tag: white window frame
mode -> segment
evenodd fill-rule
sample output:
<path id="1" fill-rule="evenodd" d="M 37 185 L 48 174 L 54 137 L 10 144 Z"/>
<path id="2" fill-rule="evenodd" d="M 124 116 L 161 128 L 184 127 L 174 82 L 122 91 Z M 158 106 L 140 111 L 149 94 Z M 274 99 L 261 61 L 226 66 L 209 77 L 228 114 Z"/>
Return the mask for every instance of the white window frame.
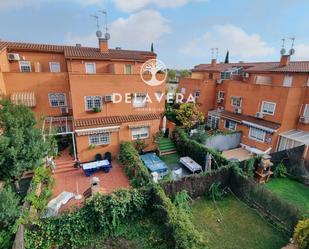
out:
<path id="1" fill-rule="evenodd" d="M 96 63 L 94 62 L 86 62 L 85 65 L 85 70 L 86 74 L 96 74 Z M 89 71 L 88 66 L 89 66 L 92 65 L 93 67 L 93 71 Z"/>
<path id="2" fill-rule="evenodd" d="M 219 100 L 220 99 L 224 99 L 224 95 L 225 95 L 224 91 L 218 91 L 217 99 Z"/>
<path id="3" fill-rule="evenodd" d="M 237 127 L 237 123 L 236 122 L 232 120 L 228 120 L 226 119 L 224 124 L 224 128 L 225 128 L 231 131 L 236 131 Z M 229 127 L 231 126 L 227 127 L 227 121 L 228 121 L 230 125 L 231 123 L 235 124 L 234 128 L 232 127 L 233 128 Z"/>
<path id="4" fill-rule="evenodd" d="M 104 132 L 106 133 L 93 134 L 88 136 L 89 138 L 89 145 L 106 145 L 110 144 L 110 133 L 108 132 Z"/>
<path id="5" fill-rule="evenodd" d="M 265 142 L 266 134 L 266 132 L 260 129 L 252 127 L 250 127 L 249 134 L 249 138 L 256 141 L 261 142 Z M 254 134 L 251 133 L 254 131 L 264 132 L 263 133 L 263 138 L 260 139 L 259 137 L 254 135 Z"/>
<path id="6" fill-rule="evenodd" d="M 48 95 L 49 103 L 50 107 L 65 107 L 67 106 L 66 95 L 65 93 L 48 93 Z M 59 97 L 61 96 L 62 99 L 62 96 L 64 100 L 64 104 L 59 104 L 59 102 L 62 102 Z M 52 96 L 53 97 L 59 98 L 55 100 L 52 100 Z M 55 103 L 57 104 L 52 104 Z"/>
<path id="7" fill-rule="evenodd" d="M 91 111 L 95 108 L 100 108 L 101 111 L 103 106 L 102 96 L 85 96 L 85 100 L 84 98 L 85 104 L 85 109 L 86 111 L 90 111 L 91 109 Z M 91 107 L 88 106 L 88 100 L 91 101 Z M 96 101 L 98 101 L 99 99 L 100 103 L 101 104 L 97 104 Z"/>
<path id="8" fill-rule="evenodd" d="M 55 73 L 60 73 L 61 71 L 60 62 L 52 61 L 53 62 L 49 62 L 50 72 Z"/>
<path id="9" fill-rule="evenodd" d="M 276 104 L 275 102 L 263 101 L 262 100 L 261 111 L 262 113 L 266 115 L 269 115 L 274 116 L 276 108 Z M 264 111 L 264 107 L 265 103 L 267 105 L 273 105 L 274 107 L 272 112 L 266 111 Z"/>
<path id="10" fill-rule="evenodd" d="M 242 107 L 242 98 L 240 97 L 236 97 L 232 96 L 231 99 L 231 104 L 233 107 L 240 108 Z M 235 100 L 239 101 L 239 105 L 235 105 L 234 100 Z"/>
<path id="11" fill-rule="evenodd" d="M 28 72 L 32 72 L 31 63 L 30 61 L 19 61 L 20 72 L 26 72 L 26 73 Z M 23 67 L 28 67 L 29 69 L 29 71 L 28 70 L 24 71 Z M 25 65 L 22 65 L 23 64 Z"/>
<path id="12" fill-rule="evenodd" d="M 147 106 L 146 95 L 147 94 L 135 94 L 133 97 L 133 99 L 132 104 L 134 108 L 143 108 Z"/>
<path id="13" fill-rule="evenodd" d="M 286 74 L 284 77 L 283 82 L 283 86 L 286 87 L 291 87 L 293 83 L 294 78 L 293 75 L 289 74 Z"/>
<path id="14" fill-rule="evenodd" d="M 129 75 L 133 74 L 133 65 L 131 64 L 125 64 L 124 67 L 124 74 Z M 130 72 L 127 72 L 127 66 L 130 66 Z"/>
<path id="15" fill-rule="evenodd" d="M 303 116 L 307 118 L 309 118 L 309 104 L 305 104 L 304 111 L 303 112 Z M 307 111 L 308 109 L 308 116 L 305 115 Z"/>
<path id="16" fill-rule="evenodd" d="M 142 128 L 137 128 L 131 129 L 131 134 L 132 140 L 142 139 L 146 139 L 150 137 L 149 136 L 150 131 L 149 127 L 140 127 Z"/>

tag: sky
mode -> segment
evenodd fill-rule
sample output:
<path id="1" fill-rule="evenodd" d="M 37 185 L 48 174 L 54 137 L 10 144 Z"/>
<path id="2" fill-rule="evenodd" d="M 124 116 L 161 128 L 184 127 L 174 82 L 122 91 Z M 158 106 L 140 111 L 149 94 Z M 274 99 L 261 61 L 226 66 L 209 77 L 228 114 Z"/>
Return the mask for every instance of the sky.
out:
<path id="1" fill-rule="evenodd" d="M 103 15 L 97 11 L 106 10 L 108 14 L 108 27 L 111 38 L 108 45 L 112 48 L 119 47 L 126 49 L 149 50 L 152 42 L 159 59 L 165 63 L 168 68 L 189 69 L 200 63 L 209 63 L 211 59 L 211 48 L 218 48 L 218 61 L 223 61 L 227 50 L 230 54 L 230 62 L 247 61 L 279 61 L 282 38 L 286 38 L 285 46 L 288 51 L 291 47 L 291 37 L 295 37 L 295 47 L 296 51 L 291 60 L 309 60 L 309 0 L 0 0 L 0 40 L 55 44 L 66 44 L 70 45 L 80 43 L 84 46 L 99 46 L 95 35 L 96 29 L 96 22 L 90 15 L 99 15 L 102 31 L 105 26 Z"/>

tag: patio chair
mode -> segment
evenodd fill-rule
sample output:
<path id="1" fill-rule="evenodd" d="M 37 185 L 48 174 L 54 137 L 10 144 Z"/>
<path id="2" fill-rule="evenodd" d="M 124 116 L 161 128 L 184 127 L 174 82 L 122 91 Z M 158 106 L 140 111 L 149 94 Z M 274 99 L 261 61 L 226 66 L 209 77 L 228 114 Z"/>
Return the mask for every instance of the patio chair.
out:
<path id="1" fill-rule="evenodd" d="M 99 161 L 103 159 L 102 158 L 101 154 L 96 154 L 95 157 L 95 161 Z"/>
<path id="2" fill-rule="evenodd" d="M 108 160 L 111 164 L 112 159 L 112 155 L 111 152 L 106 152 L 104 155 L 104 160 Z"/>

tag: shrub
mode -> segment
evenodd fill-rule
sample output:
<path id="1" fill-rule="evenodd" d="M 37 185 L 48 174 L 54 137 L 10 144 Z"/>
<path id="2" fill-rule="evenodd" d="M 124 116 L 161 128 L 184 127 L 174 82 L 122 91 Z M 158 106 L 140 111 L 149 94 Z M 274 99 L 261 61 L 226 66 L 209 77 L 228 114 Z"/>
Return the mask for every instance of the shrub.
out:
<path id="1" fill-rule="evenodd" d="M 179 208 L 183 209 L 187 214 L 191 214 L 192 210 L 190 206 L 190 203 L 192 200 L 187 191 L 186 190 L 182 190 L 181 192 L 176 193 L 175 197 L 173 202 L 176 207 Z"/>
<path id="2" fill-rule="evenodd" d="M 147 168 L 146 168 L 141 160 L 139 155 L 137 151 L 132 144 L 133 143 L 127 142 L 122 142 L 120 145 L 120 151 L 118 159 L 121 162 L 125 169 L 125 171 L 127 175 L 131 181 L 131 185 L 134 187 L 140 187 L 146 185 L 150 182 L 151 182 L 151 176 Z"/>
<path id="3" fill-rule="evenodd" d="M 308 249 L 309 247 L 309 219 L 304 219 L 306 220 L 300 220 L 295 228 L 293 238 L 299 248 L 300 249 Z"/>
<path id="4" fill-rule="evenodd" d="M 0 229 L 8 227 L 10 225 L 19 217 L 20 213 L 19 203 L 19 199 L 10 187 L 5 187 L 0 193 Z"/>
<path id="5" fill-rule="evenodd" d="M 134 148 L 139 152 L 137 153 L 143 153 L 144 149 L 148 147 L 148 143 L 147 145 L 144 140 L 138 139 L 134 141 L 133 144 Z"/>
<path id="6" fill-rule="evenodd" d="M 212 200 L 221 200 L 226 194 L 222 188 L 221 183 L 222 182 L 214 182 L 210 187 L 207 194 Z"/>
<path id="7" fill-rule="evenodd" d="M 285 178 L 287 173 L 287 169 L 283 163 L 279 163 L 275 169 L 274 172 L 274 176 L 278 178 Z"/>

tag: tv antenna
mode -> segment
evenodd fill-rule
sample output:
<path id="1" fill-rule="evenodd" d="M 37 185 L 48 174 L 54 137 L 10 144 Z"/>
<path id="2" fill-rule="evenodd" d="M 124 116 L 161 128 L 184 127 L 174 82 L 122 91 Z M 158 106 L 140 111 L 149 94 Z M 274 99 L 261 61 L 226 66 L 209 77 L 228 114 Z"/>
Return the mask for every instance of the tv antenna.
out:
<path id="1" fill-rule="evenodd" d="M 105 36 L 104 34 L 106 40 L 110 39 L 110 34 L 108 32 L 108 16 L 107 11 L 104 10 L 98 11 L 103 14 L 101 15 L 104 15 L 105 21 Z"/>
<path id="2" fill-rule="evenodd" d="M 102 36 L 102 32 L 100 31 L 99 18 L 97 15 L 89 15 L 92 17 L 96 20 L 96 25 L 97 29 L 96 34 L 97 38 L 101 38 Z"/>
<path id="3" fill-rule="evenodd" d="M 291 55 L 295 54 L 294 44 L 295 40 L 295 38 L 294 37 L 290 37 L 292 38 L 288 38 L 292 41 L 291 48 L 289 51 L 290 56 Z"/>
<path id="4" fill-rule="evenodd" d="M 282 41 L 282 47 L 280 51 L 281 56 L 282 55 L 285 55 L 286 53 L 285 44 L 285 40 L 287 39 L 283 38 Z"/>
<path id="5" fill-rule="evenodd" d="M 213 59 L 217 59 L 218 55 L 218 50 L 220 49 L 216 48 L 211 48 L 211 58 Z"/>

